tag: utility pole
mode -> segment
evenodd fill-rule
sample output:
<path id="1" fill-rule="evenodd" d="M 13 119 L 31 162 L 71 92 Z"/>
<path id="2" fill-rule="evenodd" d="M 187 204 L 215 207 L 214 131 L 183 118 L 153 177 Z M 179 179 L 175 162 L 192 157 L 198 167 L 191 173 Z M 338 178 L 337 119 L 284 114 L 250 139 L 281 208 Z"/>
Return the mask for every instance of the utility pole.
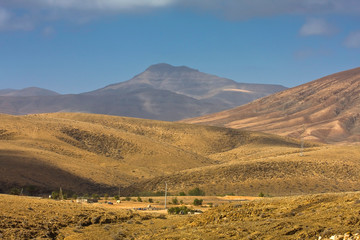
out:
<path id="1" fill-rule="evenodd" d="M 165 210 L 167 207 L 167 182 L 165 182 Z"/>
<path id="2" fill-rule="evenodd" d="M 302 128 L 303 126 L 303 131 L 301 135 L 301 145 L 300 156 L 303 156 L 304 144 L 304 139 L 305 127 L 303 123 Z"/>
<path id="3" fill-rule="evenodd" d="M 120 184 L 119 187 L 118 193 L 119 199 L 120 203 L 121 202 L 120 195 Z"/>
<path id="4" fill-rule="evenodd" d="M 60 200 L 63 200 L 64 199 L 63 196 L 62 188 L 60 186 L 59 192 L 59 196 Z"/>

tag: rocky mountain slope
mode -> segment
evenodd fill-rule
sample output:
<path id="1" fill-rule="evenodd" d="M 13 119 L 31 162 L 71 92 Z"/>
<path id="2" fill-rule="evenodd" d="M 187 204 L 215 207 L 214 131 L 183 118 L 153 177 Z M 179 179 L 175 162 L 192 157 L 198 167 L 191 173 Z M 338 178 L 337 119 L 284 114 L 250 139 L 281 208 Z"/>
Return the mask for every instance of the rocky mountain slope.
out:
<path id="1" fill-rule="evenodd" d="M 251 101 L 256 99 L 286 89 L 278 85 L 254 84 L 241 84 L 231 80 L 200 72 L 187 67 L 176 67 L 166 64 L 157 64 L 151 66 L 142 73 L 127 81 L 111 85 L 101 89 L 86 93 L 80 94 L 59 95 L 34 93 L 29 94 L 30 90 L 11 91 L 7 90 L 0 91 L 0 112 L 14 115 L 56 112 L 82 112 L 124 116 L 172 121 L 199 116 L 231 108 Z"/>
<path id="2" fill-rule="evenodd" d="M 229 110 L 209 115 L 187 120 L 184 122 L 228 127 L 232 128 L 262 131 L 297 138 L 303 138 L 323 142 L 360 142 L 360 68 L 350 70 L 337 73 L 282 92 L 271 95 L 257 100 L 246 105 Z"/>

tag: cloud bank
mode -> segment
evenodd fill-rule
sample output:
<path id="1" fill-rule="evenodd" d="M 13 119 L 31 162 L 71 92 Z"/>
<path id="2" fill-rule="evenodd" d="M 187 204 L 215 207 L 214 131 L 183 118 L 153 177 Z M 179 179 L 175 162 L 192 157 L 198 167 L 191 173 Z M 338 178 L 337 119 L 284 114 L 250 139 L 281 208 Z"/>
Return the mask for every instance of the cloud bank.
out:
<path id="1" fill-rule="evenodd" d="M 88 18 L 90 19 L 109 14 L 118 14 L 157 10 L 157 9 L 172 8 L 188 9 L 209 12 L 233 20 L 241 20 L 259 17 L 263 17 L 283 15 L 292 15 L 337 14 L 360 14 L 360 1 L 356 0 L 274 0 L 271 1 L 267 0 L 1 0 L 0 25 L 2 30 L 8 29 L 23 30 L 27 29 L 36 22 L 62 19 Z M 304 27 L 303 34 L 315 34 L 316 30 L 311 31 L 311 26 Z M 24 16 L 27 18 L 28 26 L 24 26 Z M 317 32 L 321 32 L 320 28 L 324 29 L 324 26 L 318 26 Z M 312 23 L 313 30 L 316 24 Z M 21 11 L 21 16 L 18 15 Z M 311 25 L 311 22 L 307 24 Z"/>

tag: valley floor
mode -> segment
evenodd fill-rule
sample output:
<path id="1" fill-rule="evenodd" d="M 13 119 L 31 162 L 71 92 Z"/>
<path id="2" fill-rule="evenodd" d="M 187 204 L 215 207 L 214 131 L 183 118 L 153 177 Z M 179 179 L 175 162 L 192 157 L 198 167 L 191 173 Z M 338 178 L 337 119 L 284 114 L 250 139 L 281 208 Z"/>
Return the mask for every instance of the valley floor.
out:
<path id="1" fill-rule="evenodd" d="M 287 197 L 261 198 L 249 201 L 238 201 L 213 207 L 199 215 L 170 215 L 159 212 L 141 211 L 119 208 L 115 205 L 95 204 L 80 204 L 75 202 L 6 195 L 0 195 L 0 239 L 7 239 L 112 239 L 316 239 L 320 236 L 325 239 L 337 234 L 350 233 L 354 235 L 360 231 L 360 193 L 355 191 L 350 193 L 333 193 Z"/>

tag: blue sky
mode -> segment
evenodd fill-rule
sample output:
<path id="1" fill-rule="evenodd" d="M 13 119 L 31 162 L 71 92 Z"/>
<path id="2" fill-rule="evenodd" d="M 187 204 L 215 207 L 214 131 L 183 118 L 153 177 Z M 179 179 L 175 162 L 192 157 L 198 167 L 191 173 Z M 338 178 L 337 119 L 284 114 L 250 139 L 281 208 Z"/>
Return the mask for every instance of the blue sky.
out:
<path id="1" fill-rule="evenodd" d="M 0 0 L 0 89 L 10 88 L 17 89 L 33 86 L 45 88 L 62 93 L 80 93 L 103 87 L 110 84 L 127 80 L 144 70 L 152 64 L 165 62 L 176 66 L 185 65 L 207 73 L 229 78 L 239 82 L 280 84 L 289 87 L 299 85 L 335 72 L 360 67 L 360 1 L 354 0 L 169 0 Z"/>

